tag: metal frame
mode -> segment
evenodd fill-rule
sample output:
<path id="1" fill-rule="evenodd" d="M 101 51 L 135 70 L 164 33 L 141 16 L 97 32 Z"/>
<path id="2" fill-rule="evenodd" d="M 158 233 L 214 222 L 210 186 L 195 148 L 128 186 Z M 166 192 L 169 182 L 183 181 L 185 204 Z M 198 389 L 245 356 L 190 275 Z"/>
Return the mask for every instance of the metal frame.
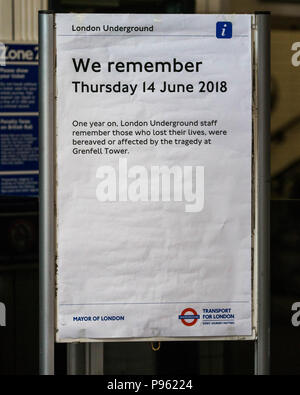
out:
<path id="1" fill-rule="evenodd" d="M 67 371 L 68 375 L 103 375 L 103 370 L 104 366 L 103 359 L 103 353 L 104 343 L 88 343 L 82 344 L 74 343 L 67 345 Z"/>
<path id="2" fill-rule="evenodd" d="M 39 275 L 40 307 L 39 311 L 40 315 L 40 374 L 45 375 L 54 375 L 55 309 L 55 237 L 54 233 L 55 227 L 54 196 L 54 132 L 55 128 L 54 123 L 54 41 L 54 14 L 44 11 L 39 13 L 39 44 L 40 52 L 39 75 L 39 104 L 40 116 L 39 121 L 40 161 L 39 165 L 40 169 L 39 222 L 40 235 L 39 244 L 39 258 L 40 270 Z"/>
<path id="3" fill-rule="evenodd" d="M 258 269 L 257 288 L 257 340 L 255 346 L 255 371 L 256 375 L 266 375 L 270 373 L 270 254 L 269 250 L 270 240 L 270 154 L 270 42 L 270 12 L 256 12 L 256 23 L 257 27 L 256 34 L 257 83 L 257 128 L 258 132 L 257 139 L 257 151 L 256 156 L 257 160 L 256 179 L 257 194 L 256 201 L 257 219 L 256 228 Z"/>
<path id="4" fill-rule="evenodd" d="M 39 19 L 40 57 L 40 161 L 40 374 L 54 374 L 55 306 L 55 214 L 54 208 L 55 184 L 54 152 L 55 140 L 55 110 L 54 106 L 55 66 L 54 13 L 48 12 L 40 12 Z M 255 374 L 269 374 L 270 346 L 270 292 L 269 259 L 269 171 L 270 100 L 269 96 L 270 88 L 270 14 L 257 12 L 255 16 L 255 31 L 256 87 L 256 95 L 257 107 L 255 112 L 257 116 L 256 124 L 255 159 L 255 254 L 254 261 L 257 265 L 254 275 L 254 290 L 258 292 L 253 304 L 257 307 L 254 323 L 257 328 L 257 337 L 255 343 Z M 84 345 L 78 344 L 68 345 L 68 374 L 103 374 L 103 344 L 98 343 Z M 213 338 L 207 339 L 196 338 L 188 340 L 234 340 L 231 338 Z M 254 337 L 237 338 L 235 340 L 254 340 Z M 175 339 L 169 339 L 161 339 L 167 341 Z"/>

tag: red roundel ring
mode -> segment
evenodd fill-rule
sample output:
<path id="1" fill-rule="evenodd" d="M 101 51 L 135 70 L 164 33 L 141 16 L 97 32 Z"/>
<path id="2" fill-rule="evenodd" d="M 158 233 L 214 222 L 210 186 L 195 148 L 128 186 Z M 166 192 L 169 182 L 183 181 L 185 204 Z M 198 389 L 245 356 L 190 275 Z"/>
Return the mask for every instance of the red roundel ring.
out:
<path id="1" fill-rule="evenodd" d="M 190 308 L 186 308 L 186 309 L 182 311 L 181 316 L 183 316 L 187 313 L 189 312 L 193 314 L 191 315 L 197 316 L 198 314 L 194 309 Z M 183 318 L 181 318 L 182 323 L 187 326 L 192 326 L 196 324 L 198 319 L 196 317 L 193 321 L 189 322 L 185 321 L 185 319 Z"/>

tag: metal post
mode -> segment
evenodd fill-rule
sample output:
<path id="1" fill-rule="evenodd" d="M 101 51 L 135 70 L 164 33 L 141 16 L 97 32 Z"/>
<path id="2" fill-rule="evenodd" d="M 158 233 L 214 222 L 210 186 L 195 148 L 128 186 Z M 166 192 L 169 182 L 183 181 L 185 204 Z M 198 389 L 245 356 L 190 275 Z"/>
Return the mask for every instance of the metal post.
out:
<path id="1" fill-rule="evenodd" d="M 39 73 L 39 109 L 40 115 L 39 119 L 40 143 L 40 161 L 39 165 L 40 171 L 40 179 L 39 184 L 40 192 L 39 225 L 40 239 L 39 244 L 40 282 L 39 286 L 40 296 L 40 367 L 40 374 L 45 375 L 54 375 L 54 336 L 55 310 L 54 306 L 55 296 L 55 250 L 54 231 L 55 227 L 54 218 L 54 112 L 54 14 L 46 11 L 39 12 L 39 48 L 40 52 Z"/>
<path id="2" fill-rule="evenodd" d="M 86 373 L 86 344 L 82 343 L 71 343 L 67 345 L 67 374 L 70 375 L 85 375 Z"/>
<path id="3" fill-rule="evenodd" d="M 88 347 L 86 354 L 87 362 L 87 366 L 88 368 L 86 374 L 91 375 L 103 375 L 104 365 L 104 345 L 101 341 L 96 343 L 90 343 L 87 345 Z"/>
<path id="4" fill-rule="evenodd" d="M 258 163 L 257 170 L 257 230 L 258 234 L 257 241 L 258 275 L 258 322 L 257 333 L 258 337 L 255 348 L 255 373 L 258 375 L 268 375 L 270 372 L 270 257 L 269 253 L 270 211 L 270 13 L 256 12 L 257 35 L 256 39 L 257 51 L 257 86 L 258 116 L 257 159 Z"/>
<path id="5" fill-rule="evenodd" d="M 68 344 L 67 351 L 68 349 L 67 357 L 68 375 L 103 375 L 104 364 L 103 360 L 103 356 L 104 346 L 102 342 L 98 342 L 96 343 L 92 343 Z"/>

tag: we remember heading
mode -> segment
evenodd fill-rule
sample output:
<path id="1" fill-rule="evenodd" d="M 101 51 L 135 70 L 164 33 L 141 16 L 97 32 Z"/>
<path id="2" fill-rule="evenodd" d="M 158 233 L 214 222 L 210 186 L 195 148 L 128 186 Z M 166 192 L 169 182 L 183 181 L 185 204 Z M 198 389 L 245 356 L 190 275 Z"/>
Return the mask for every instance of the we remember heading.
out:
<path id="1" fill-rule="evenodd" d="M 123 62 L 119 61 L 117 62 L 111 61 L 107 62 L 107 71 L 110 72 L 134 72 L 132 73 L 141 72 L 139 73 L 146 72 L 150 73 L 157 72 L 165 72 L 170 73 L 175 72 L 199 72 L 203 61 L 195 62 L 181 62 L 176 60 L 178 59 L 173 58 L 172 62 L 164 62 L 160 61 L 156 62 L 152 62 L 148 61 L 144 63 L 140 62 Z M 72 58 L 74 67 L 76 72 L 86 72 L 90 71 L 97 72 L 102 72 L 102 64 L 97 61 L 91 62 L 90 57 L 85 60 L 81 58 L 80 59 Z"/>
<path id="2" fill-rule="evenodd" d="M 74 68 L 76 73 L 101 73 L 105 66 L 105 71 L 109 73 L 184 73 L 199 73 L 204 62 L 200 61 L 192 62 L 193 61 L 182 62 L 174 58 L 170 61 L 143 62 L 135 61 L 121 62 L 123 61 L 109 61 L 103 65 L 98 61 L 92 61 L 90 57 L 86 59 L 80 58 L 72 58 Z M 120 81 L 113 83 L 88 83 L 81 80 L 76 81 L 72 81 L 73 88 L 75 93 L 125 93 L 133 95 L 137 92 L 139 87 L 145 93 L 153 93 L 157 91 L 164 93 L 192 93 L 196 91 L 194 84 L 185 84 L 169 83 L 165 81 L 159 82 L 160 86 L 155 82 L 150 83 L 146 82 L 132 84 L 124 83 Z M 227 92 L 227 81 L 199 81 L 199 87 L 198 91 L 201 93 L 223 93 Z"/>

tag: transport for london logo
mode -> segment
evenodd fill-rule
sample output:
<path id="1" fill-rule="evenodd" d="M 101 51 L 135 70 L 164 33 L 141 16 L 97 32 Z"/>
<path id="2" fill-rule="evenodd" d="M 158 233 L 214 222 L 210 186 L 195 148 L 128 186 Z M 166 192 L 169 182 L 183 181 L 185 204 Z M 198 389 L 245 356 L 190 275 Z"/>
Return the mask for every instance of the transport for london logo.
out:
<path id="1" fill-rule="evenodd" d="M 194 326 L 200 318 L 200 315 L 192 308 L 187 308 L 183 310 L 181 314 L 178 318 L 181 320 L 184 325 L 189 326 Z"/>
<path id="2" fill-rule="evenodd" d="M 216 37 L 219 39 L 231 39 L 233 31 L 232 24 L 231 22 L 217 22 L 216 31 Z"/>

